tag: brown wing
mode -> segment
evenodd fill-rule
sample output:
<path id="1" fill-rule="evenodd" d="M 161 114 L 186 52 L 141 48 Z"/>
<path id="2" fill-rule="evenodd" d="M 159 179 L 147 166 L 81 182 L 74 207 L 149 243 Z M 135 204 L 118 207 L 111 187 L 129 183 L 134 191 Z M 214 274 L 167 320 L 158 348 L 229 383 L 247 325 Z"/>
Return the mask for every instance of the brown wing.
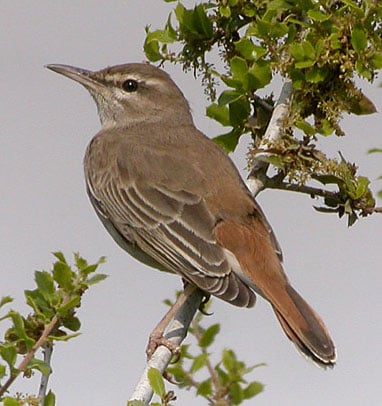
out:
<path id="1" fill-rule="evenodd" d="M 105 176 L 102 186 L 97 185 L 96 192 L 88 178 L 88 192 L 94 205 L 107 229 L 120 244 L 121 239 L 129 245 L 139 249 L 138 255 L 134 255 L 133 249 L 128 249 L 134 256 L 138 257 L 144 253 L 168 270 L 181 275 L 185 279 L 205 291 L 237 306 L 250 307 L 255 304 L 255 295 L 251 290 L 233 271 L 223 249 L 217 242 L 213 232 L 215 220 L 208 210 L 205 203 L 200 197 L 183 190 L 173 191 L 161 186 L 140 182 L 139 186 L 135 183 L 118 182 L 118 178 Z"/>

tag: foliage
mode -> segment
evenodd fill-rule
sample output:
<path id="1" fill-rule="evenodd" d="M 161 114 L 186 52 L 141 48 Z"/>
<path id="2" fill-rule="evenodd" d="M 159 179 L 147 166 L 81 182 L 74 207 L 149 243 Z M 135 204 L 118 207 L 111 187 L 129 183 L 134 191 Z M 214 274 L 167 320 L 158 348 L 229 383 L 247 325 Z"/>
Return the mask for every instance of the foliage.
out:
<path id="1" fill-rule="evenodd" d="M 26 303 L 33 311 L 25 317 L 15 310 L 10 310 L 0 319 L 3 323 L 7 321 L 12 324 L 6 331 L 3 339 L 0 343 L 0 400 L 7 406 L 40 405 L 40 397 L 44 398 L 44 406 L 55 406 L 55 396 L 51 391 L 47 394 L 40 392 L 39 396 L 19 394 L 15 396 L 5 396 L 14 380 L 22 373 L 24 378 L 30 378 L 37 371 L 41 372 L 44 389 L 46 391 L 47 379 L 51 372 L 51 368 L 45 356 L 43 360 L 35 356 L 38 351 L 43 349 L 44 353 L 52 353 L 54 343 L 67 341 L 79 335 L 81 324 L 76 314 L 76 310 L 80 307 L 82 296 L 89 287 L 105 279 L 106 275 L 95 273 L 99 265 L 104 262 L 104 257 L 94 264 L 90 264 L 78 254 L 74 254 L 74 271 L 60 251 L 53 254 L 56 259 L 51 271 L 35 271 L 36 290 L 25 290 Z M 1 299 L 0 304 L 1 308 L 12 302 L 12 298 L 6 296 Z"/>
<path id="2" fill-rule="evenodd" d="M 282 124 L 282 143 L 264 145 L 271 152 L 267 158 L 280 176 L 289 177 L 289 183 L 302 187 L 313 179 L 326 186 L 329 178 L 337 193 L 333 198 L 325 201 L 327 211 L 348 214 L 348 223 L 352 225 L 359 214 L 364 216 L 374 211 L 375 202 L 366 178 L 358 176 L 356 166 L 341 157 L 337 160 L 331 159 L 328 165 L 321 164 L 327 157 L 317 149 L 318 136 L 345 135 L 339 124 L 342 113 L 369 114 L 376 111 L 374 105 L 355 85 L 356 76 L 372 82 L 375 78 L 378 70 L 382 69 L 382 2 L 371 0 L 362 1 L 358 0 L 208 0 L 189 9 L 179 0 L 163 29 L 158 30 L 148 28 L 144 47 L 148 60 L 162 64 L 167 61 L 181 64 L 185 70 L 193 70 L 195 74 L 200 75 L 211 104 L 207 109 L 207 115 L 226 127 L 230 127 L 229 132 L 216 138 L 217 143 L 229 152 L 234 150 L 241 135 L 248 133 L 252 135 L 253 147 L 250 156 L 256 156 L 259 148 L 264 149 L 263 137 L 273 110 L 274 104 L 272 95 L 259 97 L 256 91 L 268 87 L 277 75 L 292 81 L 293 89 L 288 115 Z M 309 159 L 301 159 L 300 150 L 309 151 Z M 224 84 L 224 90 L 217 94 L 217 84 Z M 285 183 L 279 183 L 279 187 L 287 189 Z M 319 167 L 320 171 L 316 174 L 313 167 Z M 221 63 L 214 62 L 217 54 Z"/>

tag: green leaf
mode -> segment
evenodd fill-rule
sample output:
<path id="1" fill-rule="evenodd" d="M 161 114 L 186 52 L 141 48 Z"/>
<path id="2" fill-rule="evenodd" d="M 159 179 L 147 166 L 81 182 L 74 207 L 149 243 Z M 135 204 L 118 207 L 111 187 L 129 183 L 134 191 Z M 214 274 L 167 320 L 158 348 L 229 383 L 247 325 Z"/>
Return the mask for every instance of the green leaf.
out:
<path id="1" fill-rule="evenodd" d="M 329 38 L 330 38 L 330 43 L 333 50 L 339 50 L 342 48 L 342 44 L 340 38 L 339 33 L 334 33 L 332 34 L 331 34 Z"/>
<path id="2" fill-rule="evenodd" d="M 205 10 L 205 6 L 201 4 L 197 5 L 194 9 L 195 23 L 198 27 L 198 31 L 204 35 L 204 38 L 211 38 L 213 35 L 213 28 L 211 20 L 208 18 Z"/>
<path id="3" fill-rule="evenodd" d="M 354 50 L 358 52 L 363 51 L 366 49 L 367 43 L 367 36 L 365 32 L 361 29 L 357 27 L 353 29 L 351 36 L 351 43 L 352 45 Z"/>
<path id="4" fill-rule="evenodd" d="M 76 307 L 78 307 L 81 301 L 81 299 L 79 296 L 75 296 L 66 303 L 59 308 L 58 311 L 60 315 L 64 315 Z"/>
<path id="5" fill-rule="evenodd" d="M 51 307 L 48 302 L 47 302 L 43 296 L 43 295 L 39 290 L 35 289 L 36 290 L 28 290 L 24 291 L 24 296 L 25 294 L 27 304 L 31 307 L 32 307 L 35 313 L 41 317 L 46 319 L 46 318 L 50 319 L 53 315 L 54 313 Z"/>
<path id="6" fill-rule="evenodd" d="M 17 351 L 14 345 L 9 344 L 5 344 L 0 346 L 0 355 L 3 359 L 10 367 L 12 369 L 17 359 Z"/>
<path id="7" fill-rule="evenodd" d="M 256 52 L 256 48 L 253 43 L 252 41 L 247 38 L 243 38 L 236 42 L 235 43 L 235 47 L 236 51 L 240 53 L 244 58 L 248 60 L 252 60 L 256 59 L 257 54 Z"/>
<path id="8" fill-rule="evenodd" d="M 149 32 L 146 37 L 146 41 L 145 42 L 149 43 L 153 41 L 158 42 L 164 44 L 171 44 L 175 42 L 176 38 L 173 31 L 171 30 L 157 30 L 155 31 Z"/>
<path id="9" fill-rule="evenodd" d="M 315 68 L 311 70 L 307 72 L 306 71 L 305 77 L 308 82 L 312 83 L 316 83 L 323 82 L 327 77 L 329 72 L 326 68 L 318 69 L 320 68 Z M 298 67 L 298 64 L 296 64 L 296 67 Z"/>
<path id="10" fill-rule="evenodd" d="M 201 4 L 196 6 L 191 10 L 186 9 L 180 2 L 175 9 L 175 15 L 178 20 L 180 29 L 185 34 L 189 36 L 194 37 L 198 39 L 209 39 L 213 37 L 213 28 L 211 20 L 208 17 L 205 10 L 205 6 Z"/>
<path id="11" fill-rule="evenodd" d="M 244 399 L 244 396 L 243 391 L 239 384 L 237 383 L 232 383 L 229 388 L 229 392 L 231 400 L 234 405 L 238 405 L 242 403 Z"/>
<path id="12" fill-rule="evenodd" d="M 80 272 L 87 268 L 88 266 L 88 264 L 86 260 L 82 257 L 81 257 L 79 253 L 75 253 L 74 256 L 75 264 L 77 268 Z"/>
<path id="13" fill-rule="evenodd" d="M 310 9 L 307 14 L 309 18 L 310 18 L 314 21 L 318 22 L 322 22 L 327 20 L 331 18 L 331 15 L 329 15 L 325 14 L 320 11 L 315 9 Z"/>
<path id="14" fill-rule="evenodd" d="M 53 277 L 55 281 L 59 284 L 59 286 L 65 289 L 69 290 L 73 288 L 72 279 L 74 275 L 74 273 L 71 269 L 66 263 L 62 262 L 56 262 L 53 267 Z"/>
<path id="15" fill-rule="evenodd" d="M 158 370 L 154 368 L 150 368 L 148 372 L 148 379 L 151 387 L 156 395 L 162 398 L 165 396 L 165 388 L 164 381 L 162 375 L 159 370 Z"/>
<path id="16" fill-rule="evenodd" d="M 230 121 L 232 126 L 237 127 L 241 126 L 245 123 L 247 122 L 250 112 L 250 105 L 248 100 L 246 99 L 241 99 L 236 101 L 229 104 L 229 115 Z"/>
<path id="17" fill-rule="evenodd" d="M 332 134 L 334 130 L 330 123 L 327 119 L 323 119 L 322 121 L 321 119 L 321 127 L 319 128 L 317 128 L 317 132 L 322 135 L 324 136 L 328 136 Z"/>
<path id="18" fill-rule="evenodd" d="M 303 60 L 305 61 L 297 62 L 295 65 L 296 68 L 299 69 L 303 69 L 313 67 L 315 65 L 315 61 L 313 60 Z"/>
<path id="19" fill-rule="evenodd" d="M 218 101 L 218 105 L 221 106 L 223 106 L 231 103 L 240 99 L 243 95 L 243 93 L 238 91 L 225 90 L 227 91 L 223 91 L 219 97 Z"/>
<path id="20" fill-rule="evenodd" d="M 267 154 L 260 154 L 256 155 L 256 157 L 257 160 L 268 163 L 280 169 L 285 169 L 285 165 L 283 160 L 281 156 L 277 155 Z"/>
<path id="21" fill-rule="evenodd" d="M 144 47 L 144 51 L 147 58 L 150 62 L 156 62 L 162 59 L 162 55 L 159 50 L 160 49 L 158 40 L 157 42 L 152 40 L 148 42 L 146 41 L 145 40 Z"/>
<path id="22" fill-rule="evenodd" d="M 35 280 L 38 288 L 45 298 L 49 298 L 53 295 L 55 291 L 53 279 L 52 275 L 47 272 L 43 271 L 36 271 L 35 274 Z"/>
<path id="23" fill-rule="evenodd" d="M 229 117 L 229 110 L 225 105 L 223 106 L 219 106 L 218 104 L 214 103 L 207 107 L 206 112 L 207 116 L 217 121 L 222 125 L 225 126 L 229 126 L 231 125 Z"/>
<path id="24" fill-rule="evenodd" d="M 306 41 L 302 43 L 293 44 L 291 47 L 291 52 L 292 56 L 297 60 L 295 61 L 315 61 L 316 53 L 315 49 L 312 44 L 308 41 Z"/>
<path id="25" fill-rule="evenodd" d="M 343 3 L 351 9 L 358 18 L 364 18 L 365 16 L 365 14 L 363 10 L 357 6 L 355 1 L 353 0 L 342 0 L 342 4 Z"/>
<path id="26" fill-rule="evenodd" d="M 244 84 L 246 77 L 246 76 L 248 72 L 248 67 L 247 63 L 244 59 L 237 56 L 235 56 L 231 59 L 230 63 L 230 67 L 232 75 L 234 80 L 237 80 Z"/>
<path id="27" fill-rule="evenodd" d="M 272 78 L 272 74 L 270 62 L 266 61 L 258 61 L 253 64 L 249 70 L 249 86 L 247 86 L 251 89 L 259 89 L 264 87 L 269 84 Z"/>
<path id="28" fill-rule="evenodd" d="M 315 128 L 307 122 L 305 120 L 301 120 L 296 123 L 296 127 L 303 131 L 305 134 L 310 135 L 314 135 L 316 132 Z"/>
<path id="29" fill-rule="evenodd" d="M 253 18 L 256 14 L 256 9 L 253 4 L 249 3 L 251 2 L 246 2 L 245 4 L 244 2 L 243 15 L 246 17 Z"/>
<path id="30" fill-rule="evenodd" d="M 98 264 L 92 264 L 87 266 L 81 270 L 81 274 L 86 275 L 88 275 L 95 272 L 97 270 L 98 266 Z"/>
<path id="31" fill-rule="evenodd" d="M 357 178 L 357 183 L 356 188 L 354 193 L 350 194 L 349 194 L 353 199 L 357 200 L 363 197 L 367 193 L 369 189 L 368 189 L 370 182 L 368 178 L 360 176 L 360 177 Z"/>
<path id="32" fill-rule="evenodd" d="M 146 405 L 148 404 L 138 400 L 134 400 L 132 401 L 128 401 L 127 406 L 148 406 Z"/>
<path id="33" fill-rule="evenodd" d="M 28 368 L 33 369 L 40 371 L 43 375 L 48 375 L 52 372 L 50 367 L 44 362 L 41 360 L 34 358 L 32 358 L 28 365 Z"/>
<path id="34" fill-rule="evenodd" d="M 244 399 L 250 399 L 262 392 L 264 389 L 264 385 L 256 381 L 251 383 L 243 390 Z"/>
<path id="35" fill-rule="evenodd" d="M 359 90 L 356 95 L 348 100 L 349 111 L 354 114 L 359 115 L 363 115 L 372 114 L 376 112 L 377 111 L 375 106 L 372 101 L 368 98 Z"/>
<path id="36" fill-rule="evenodd" d="M 229 6 L 220 6 L 219 8 L 219 12 L 222 17 L 229 18 L 231 15 L 231 10 Z"/>
<path id="37" fill-rule="evenodd" d="M 5 398 L 3 402 L 4 402 L 3 405 L 6 406 L 20 406 L 20 405 L 19 401 L 13 398 L 8 397 L 6 398 Z"/>
<path id="38" fill-rule="evenodd" d="M 373 68 L 379 70 L 377 69 L 382 69 L 382 52 L 378 52 L 372 57 L 371 61 Z"/>
<path id="39" fill-rule="evenodd" d="M 197 388 L 197 394 L 206 398 L 210 397 L 212 394 L 212 388 L 211 379 L 207 379 L 199 384 Z"/>
<path id="40" fill-rule="evenodd" d="M 195 357 L 191 367 L 191 373 L 195 373 L 199 370 L 205 367 L 207 359 L 208 359 L 208 354 L 200 354 L 199 356 Z"/>
<path id="41" fill-rule="evenodd" d="M 232 131 L 226 134 L 221 135 L 212 139 L 218 145 L 224 149 L 226 153 L 229 153 L 234 151 L 238 143 L 239 138 L 241 134 L 241 133 L 236 130 L 232 130 Z"/>
<path id="42" fill-rule="evenodd" d="M 78 331 L 80 328 L 81 327 L 81 323 L 79 319 L 78 318 L 74 316 L 69 316 L 71 317 L 64 318 L 62 321 L 63 326 L 74 332 Z"/>
<path id="43" fill-rule="evenodd" d="M 10 296 L 3 296 L 0 301 L 0 308 L 7 304 L 7 303 L 11 303 L 13 300 L 14 299 Z"/>
<path id="44" fill-rule="evenodd" d="M 65 257 L 62 252 L 54 252 L 53 254 L 59 261 L 67 264 L 66 258 Z"/>
<path id="45" fill-rule="evenodd" d="M 382 148 L 373 148 L 368 150 L 368 154 L 381 153 L 382 153 Z"/>
<path id="46" fill-rule="evenodd" d="M 22 340 L 26 347 L 27 351 L 31 350 L 35 342 L 33 339 L 28 336 L 25 329 L 24 320 L 22 316 L 18 313 L 14 311 L 9 311 L 9 315 L 12 319 L 14 327 L 13 329 L 19 340 Z"/>
<path id="47" fill-rule="evenodd" d="M 184 23 L 184 17 L 186 12 L 186 8 L 180 3 L 178 3 L 176 7 L 174 12 L 177 19 L 180 25 L 183 25 Z"/>
<path id="48" fill-rule="evenodd" d="M 235 367 L 237 361 L 235 353 L 231 350 L 226 349 L 224 350 L 223 351 L 222 358 L 222 362 L 225 368 L 228 372 L 232 371 Z"/>
<path id="49" fill-rule="evenodd" d="M 200 339 L 198 343 L 201 348 L 206 348 L 211 345 L 214 341 L 216 336 L 220 331 L 220 325 L 218 324 L 214 324 L 205 330 Z"/>
<path id="50" fill-rule="evenodd" d="M 363 61 L 359 59 L 359 60 L 356 61 L 355 67 L 358 74 L 366 79 L 371 80 L 372 78 L 372 74 L 370 70 L 364 65 Z"/>
<path id="51" fill-rule="evenodd" d="M 214 368 L 219 378 L 219 380 L 222 386 L 225 386 L 229 384 L 230 382 L 230 378 L 226 372 L 222 370 L 223 369 L 218 366 Z"/>
<path id="52" fill-rule="evenodd" d="M 271 30 L 271 23 L 262 19 L 258 19 L 257 22 L 256 27 L 252 27 L 254 28 L 254 32 L 251 31 L 247 32 L 247 35 L 259 36 L 261 38 L 266 38 L 268 37 Z"/>
<path id="53" fill-rule="evenodd" d="M 55 406 L 56 402 L 55 404 L 56 397 L 55 399 L 55 394 L 50 390 L 46 396 L 45 398 L 44 405 L 45 406 Z"/>
<path id="54" fill-rule="evenodd" d="M 87 283 L 89 286 L 94 285 L 104 280 L 109 276 L 105 274 L 97 274 L 87 279 Z"/>

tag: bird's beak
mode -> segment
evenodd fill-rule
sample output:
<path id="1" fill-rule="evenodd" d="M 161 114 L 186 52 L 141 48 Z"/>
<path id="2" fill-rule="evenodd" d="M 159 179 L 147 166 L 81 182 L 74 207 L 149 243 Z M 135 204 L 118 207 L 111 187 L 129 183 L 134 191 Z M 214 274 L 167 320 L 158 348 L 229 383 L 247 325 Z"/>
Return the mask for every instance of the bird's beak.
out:
<path id="1" fill-rule="evenodd" d="M 50 64 L 45 67 L 55 72 L 63 75 L 81 84 L 86 88 L 91 91 L 92 90 L 98 90 L 104 86 L 100 81 L 95 78 L 94 72 L 88 70 L 67 65 L 57 64 Z"/>

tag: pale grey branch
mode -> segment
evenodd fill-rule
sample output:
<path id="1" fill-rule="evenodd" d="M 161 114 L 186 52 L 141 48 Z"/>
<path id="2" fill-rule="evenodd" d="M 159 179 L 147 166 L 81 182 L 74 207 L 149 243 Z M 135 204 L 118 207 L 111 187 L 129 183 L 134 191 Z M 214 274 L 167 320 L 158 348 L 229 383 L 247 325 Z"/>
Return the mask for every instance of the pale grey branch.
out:
<path id="1" fill-rule="evenodd" d="M 184 301 L 183 305 L 178 312 L 164 334 L 164 338 L 169 340 L 174 345 L 179 346 L 186 336 L 190 324 L 203 299 L 203 292 L 196 288 L 187 298 L 184 292 L 178 297 L 177 301 Z M 153 391 L 148 380 L 148 371 L 152 368 L 158 369 L 163 374 L 171 360 L 172 354 L 170 350 L 164 346 L 159 346 L 148 361 L 139 381 L 136 386 L 129 400 L 139 400 L 148 405 L 153 395 Z"/>
<path id="2" fill-rule="evenodd" d="M 247 184 L 254 197 L 262 190 L 265 188 L 266 180 L 267 179 L 266 174 L 269 164 L 259 159 L 270 156 L 266 151 L 268 149 L 269 145 L 280 140 L 283 134 L 283 127 L 287 116 L 289 112 L 290 102 L 293 88 L 291 80 L 286 80 L 283 86 L 278 100 L 273 111 L 271 119 L 263 138 L 260 143 L 259 150 L 256 154 L 254 159 L 252 168 L 248 177 Z"/>
<path id="3" fill-rule="evenodd" d="M 50 373 L 48 374 L 42 374 L 41 379 L 39 391 L 39 397 L 41 405 L 45 405 L 45 401 Z M 43 346 L 43 349 L 44 363 L 50 367 L 51 367 L 51 359 L 53 350 L 53 346 L 49 343 L 45 343 Z"/>

